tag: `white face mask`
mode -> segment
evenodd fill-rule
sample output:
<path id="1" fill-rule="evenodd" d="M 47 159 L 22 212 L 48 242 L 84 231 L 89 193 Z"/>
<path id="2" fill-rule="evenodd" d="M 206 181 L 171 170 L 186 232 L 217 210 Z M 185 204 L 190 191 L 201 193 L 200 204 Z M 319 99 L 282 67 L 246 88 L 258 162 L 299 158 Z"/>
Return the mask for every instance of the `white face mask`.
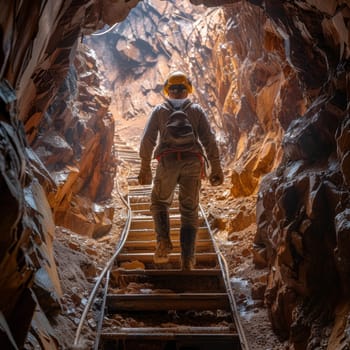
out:
<path id="1" fill-rule="evenodd" d="M 181 106 L 187 99 L 188 98 L 183 98 L 185 99 L 169 99 L 169 100 L 174 107 L 177 108 Z"/>

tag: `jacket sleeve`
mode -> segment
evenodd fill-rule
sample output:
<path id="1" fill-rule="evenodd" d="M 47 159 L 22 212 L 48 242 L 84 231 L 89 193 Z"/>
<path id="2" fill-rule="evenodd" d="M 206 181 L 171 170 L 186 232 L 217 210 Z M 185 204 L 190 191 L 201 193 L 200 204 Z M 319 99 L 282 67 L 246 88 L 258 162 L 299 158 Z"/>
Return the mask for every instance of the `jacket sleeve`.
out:
<path id="1" fill-rule="evenodd" d="M 148 120 L 143 133 L 141 140 L 139 154 L 141 159 L 147 161 L 151 161 L 155 145 L 156 145 L 159 129 L 157 113 L 157 109 L 154 109 L 151 114 Z"/>
<path id="2" fill-rule="evenodd" d="M 207 155 L 209 162 L 220 160 L 220 156 L 218 146 L 216 141 L 215 136 L 210 125 L 207 115 L 202 108 L 198 105 L 199 112 L 200 114 L 198 126 L 198 135 L 199 139 L 203 146 Z"/>

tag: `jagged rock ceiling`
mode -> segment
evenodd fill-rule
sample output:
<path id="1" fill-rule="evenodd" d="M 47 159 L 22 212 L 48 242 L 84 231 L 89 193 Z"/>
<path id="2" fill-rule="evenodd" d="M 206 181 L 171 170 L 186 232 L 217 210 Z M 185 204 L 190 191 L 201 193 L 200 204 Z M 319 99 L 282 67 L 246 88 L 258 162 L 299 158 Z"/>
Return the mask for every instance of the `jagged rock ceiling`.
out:
<path id="1" fill-rule="evenodd" d="M 284 339 L 289 339 L 296 349 L 305 349 L 309 346 L 322 348 L 325 338 L 331 348 L 341 348 L 349 343 L 347 321 L 349 306 L 349 178 L 349 33 L 350 5 L 348 0 L 305 0 L 280 2 L 275 0 L 230 1 L 192 0 L 193 4 L 214 7 L 206 14 L 211 21 L 198 17 L 198 27 L 188 41 L 186 60 L 182 60 L 181 50 L 174 55 L 194 77 L 194 85 L 200 87 L 195 97 L 212 110 L 214 125 L 220 134 L 221 145 L 227 152 L 232 173 L 232 196 L 257 195 L 257 233 L 255 239 L 255 262 L 257 266 L 270 266 L 270 271 L 265 296 L 274 329 Z M 138 1 L 92 1 L 76 0 L 17 2 L 1 0 L 0 101 L 0 192 L 1 220 L 0 257 L 1 311 L 17 343 L 22 345 L 28 332 L 52 348 L 57 346 L 53 333 L 42 319 L 59 312 L 60 287 L 52 253 L 52 244 L 55 224 L 78 226 L 84 221 L 91 235 L 102 234 L 110 224 L 111 213 L 108 208 L 91 209 L 95 201 L 108 197 L 114 176 L 112 148 L 113 121 L 108 112 L 109 97 L 105 97 L 93 61 L 86 52 L 77 57 L 73 66 L 77 43 L 82 33 L 86 34 L 123 20 Z M 149 109 L 156 101 L 158 75 L 163 78 L 172 63 L 166 56 L 177 42 L 176 34 L 169 43 L 156 36 L 157 42 L 146 62 L 157 67 L 144 90 L 151 95 Z M 121 34 L 115 49 L 120 55 L 127 55 L 126 44 Z M 165 1 L 157 11 L 148 13 L 149 18 L 159 18 L 166 5 Z M 140 57 L 139 40 L 134 36 L 133 57 Z M 6 331 L 1 331 L 0 340 L 5 347 L 10 341 Z M 333 328 L 319 327 L 330 319 L 334 321 Z M 85 218 L 94 213 L 95 221 L 81 219 L 81 212 Z M 97 97 L 92 103 L 87 96 L 92 93 Z M 134 72 L 142 76 L 148 67 Z M 91 163 L 100 165 L 92 172 Z M 190 14 L 196 16 L 196 6 Z M 128 100 L 121 94 L 119 100 Z M 75 212 L 72 206 L 82 208 Z M 118 108 L 126 110 L 122 103 Z"/>

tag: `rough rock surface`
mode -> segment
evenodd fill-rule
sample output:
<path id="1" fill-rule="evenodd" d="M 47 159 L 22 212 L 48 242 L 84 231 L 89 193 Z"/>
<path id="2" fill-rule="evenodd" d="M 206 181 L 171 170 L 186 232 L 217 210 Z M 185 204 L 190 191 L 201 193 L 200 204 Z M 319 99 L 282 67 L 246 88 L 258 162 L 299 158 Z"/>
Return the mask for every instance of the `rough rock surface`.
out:
<path id="1" fill-rule="evenodd" d="M 210 7 L 204 17 L 202 5 L 188 11 L 177 6 L 171 17 L 179 17 L 180 23 L 163 16 L 168 3 L 163 0 L 156 12 L 150 3 L 144 3 L 144 19 L 155 23 L 147 41 L 141 34 L 142 21 L 133 23 L 125 16 L 138 1 L 76 0 L 17 2 L 1 1 L 0 20 L 0 133 L 1 246 L 0 250 L 1 318 L 0 342 L 6 347 L 13 339 L 21 346 L 29 330 L 33 344 L 52 349 L 58 346 L 47 320 L 59 311 L 61 291 L 52 251 L 54 220 L 75 229 L 90 213 L 103 218 L 104 209 L 91 212 L 91 203 L 106 197 L 111 189 L 110 157 L 94 173 L 90 167 L 99 156 L 79 150 L 80 139 L 105 157 L 112 143 L 100 144 L 101 137 L 111 122 L 106 113 L 107 100 L 81 102 L 83 121 L 74 120 L 74 110 L 65 106 L 71 99 L 55 100 L 67 76 L 66 84 L 72 81 L 72 65 L 79 36 L 122 20 L 119 38 L 114 44 L 124 66 L 110 79 L 119 95 L 115 102 L 116 117 L 132 118 L 143 116 L 158 102 L 162 82 L 169 69 L 177 67 L 191 72 L 196 90 L 196 98 L 208 109 L 231 174 L 231 197 L 242 198 L 257 195 L 257 204 L 254 260 L 257 266 L 269 268 L 265 297 L 274 329 L 282 339 L 288 339 L 294 349 L 319 348 L 345 348 L 349 342 L 349 300 L 348 279 L 350 264 L 348 244 L 349 222 L 349 28 L 350 10 L 348 0 L 303 0 L 283 2 L 272 0 L 229 1 L 191 0 L 197 5 L 201 3 Z M 231 225 L 241 230 L 255 219 L 250 209 Z M 84 97 L 95 77 L 82 74 L 77 87 Z M 135 95 L 138 78 L 143 80 L 142 95 Z M 100 187 L 102 179 L 108 179 L 109 187 Z M 128 37 L 133 28 L 141 37 Z M 146 94 L 149 105 L 140 109 Z M 100 229 L 94 227 L 88 234 L 92 235 Z M 80 135 L 70 134 L 72 126 Z M 73 203 L 80 208 L 75 213 L 72 207 Z M 198 20 L 192 25 L 188 19 Z"/>
<path id="2" fill-rule="evenodd" d="M 86 108 L 80 114 L 86 118 L 79 122 L 75 113 L 65 105 L 71 103 L 73 96 L 69 96 L 63 101 L 55 101 L 56 96 L 73 92 L 74 85 L 65 90 L 64 82 L 75 84 L 69 75 L 73 73 L 73 61 L 79 36 L 83 32 L 90 32 L 102 27 L 106 21 L 115 22 L 124 18 L 136 2 L 118 2 L 118 11 L 109 12 L 109 1 L 93 1 L 77 0 L 45 1 L 37 0 L 31 2 L 1 1 L 0 26 L 0 87 L 1 155 L 0 162 L 1 176 L 0 180 L 1 204 L 1 252 L 0 261 L 1 295 L 1 321 L 0 342 L 3 349 L 10 348 L 14 342 L 21 348 L 28 334 L 31 346 L 54 349 L 59 346 L 59 340 L 55 339 L 50 324 L 52 317 L 60 311 L 61 288 L 53 255 L 52 243 L 56 224 L 62 223 L 77 230 L 82 227 L 81 231 L 88 235 L 100 234 L 110 227 L 111 211 L 97 206 L 93 202 L 108 197 L 113 186 L 114 172 L 111 168 L 112 156 L 113 123 L 107 112 L 109 100 L 95 90 L 87 76 L 81 76 L 79 95 L 90 100 L 91 93 L 97 95 L 93 102 L 81 102 L 80 106 Z M 87 64 L 93 73 L 94 63 L 85 57 L 81 69 Z M 83 93 L 85 79 L 85 89 L 93 89 L 90 93 Z M 71 208 L 75 205 L 79 207 L 75 211 Z"/>
<path id="3" fill-rule="evenodd" d="M 57 185 L 55 193 L 50 196 L 50 203 L 54 213 L 55 223 L 83 235 L 91 237 L 101 236 L 110 230 L 113 214 L 113 209 L 104 205 L 103 201 L 109 198 L 113 188 L 116 167 L 113 153 L 114 121 L 112 115 L 108 112 L 110 101 L 109 93 L 102 87 L 104 79 L 99 75 L 94 52 L 82 47 L 78 52 L 68 74 L 55 99 L 46 113 L 46 119 L 39 124 L 40 133 L 31 146 L 46 166 Z"/>

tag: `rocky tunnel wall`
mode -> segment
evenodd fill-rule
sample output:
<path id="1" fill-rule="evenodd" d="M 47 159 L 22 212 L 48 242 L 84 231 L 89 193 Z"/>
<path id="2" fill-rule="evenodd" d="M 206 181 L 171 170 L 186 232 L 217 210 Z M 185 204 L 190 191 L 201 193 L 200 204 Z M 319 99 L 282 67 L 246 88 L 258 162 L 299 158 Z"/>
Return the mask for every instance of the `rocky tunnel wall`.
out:
<path id="1" fill-rule="evenodd" d="M 204 51 L 204 59 L 212 59 L 211 69 L 203 73 L 200 54 L 187 62 L 190 71 L 198 79 L 194 84 L 200 86 L 203 80 L 212 82 L 197 97 L 208 106 L 215 102 L 220 117 L 215 122 L 228 154 L 232 154 L 232 196 L 247 196 L 258 193 L 257 208 L 257 229 L 254 260 L 257 266 L 268 266 L 270 273 L 265 296 L 274 329 L 284 339 L 289 338 L 296 348 L 305 349 L 308 343 L 319 345 L 326 336 L 336 346 L 347 342 L 347 322 L 335 313 L 337 309 L 349 309 L 348 300 L 349 251 L 348 247 L 349 215 L 349 3 L 344 0 L 321 1 L 313 0 L 280 2 L 274 0 L 236 1 L 192 1 L 196 4 L 223 6 L 222 12 L 216 12 L 211 29 L 217 34 Z M 0 78 L 1 108 L 0 127 L 1 137 L 0 198 L 1 216 L 0 259 L 1 311 L 18 345 L 23 343 L 32 322 L 43 316 L 50 317 L 59 311 L 60 288 L 52 250 L 55 223 L 80 227 L 79 214 L 70 209 L 72 196 L 78 206 L 87 207 L 85 197 L 92 201 L 108 197 L 114 175 L 112 147 L 113 124 L 107 112 L 109 100 L 100 88 L 97 74 L 84 75 L 85 70 L 96 71 L 93 61 L 88 56 L 74 60 L 77 42 L 81 35 L 124 19 L 137 1 L 86 1 L 80 0 L 9 2 L 2 0 L 0 13 L 1 63 Z M 79 96 L 82 100 L 91 93 L 99 97 L 91 103 L 81 100 L 79 105 L 85 118 L 77 120 L 70 96 Z M 90 169 L 91 154 L 106 155 L 96 173 Z M 35 336 L 55 344 L 48 329 L 41 329 Z M 206 27 L 196 32 L 196 39 L 203 45 L 207 42 Z M 98 234 L 109 224 L 98 221 L 88 235 Z M 335 325 L 329 337 L 321 325 L 335 319 Z M 1 331 L 1 344 L 10 343 L 9 332 Z M 110 184 L 105 188 L 98 187 L 102 180 Z M 108 140 L 99 149 L 101 139 Z M 86 91 L 93 85 L 93 91 Z"/>
<path id="2" fill-rule="evenodd" d="M 99 1 L 39 1 L 30 2 L 0 1 L 0 37 L 1 41 L 0 60 L 0 155 L 0 206 L 2 212 L 0 222 L 0 297 L 1 323 L 0 342 L 2 348 L 11 349 L 15 342 L 21 349 L 30 330 L 32 344 L 47 348 L 56 348 L 60 345 L 53 333 L 48 320 L 60 312 L 60 300 L 62 293 L 53 254 L 52 242 L 54 238 L 55 226 L 60 224 L 72 228 L 81 228 L 81 233 L 90 236 L 101 234 L 110 227 L 111 209 L 96 208 L 93 202 L 108 198 L 113 186 L 115 171 L 112 147 L 115 126 L 108 112 L 109 99 L 100 88 L 94 60 L 87 54 L 74 60 L 77 44 L 81 34 L 93 31 L 107 23 L 111 24 L 124 19 L 136 2 L 131 1 L 115 4 L 109 0 Z M 92 217 L 89 223 L 84 217 Z M 84 118 L 78 118 L 78 111 Z"/>

